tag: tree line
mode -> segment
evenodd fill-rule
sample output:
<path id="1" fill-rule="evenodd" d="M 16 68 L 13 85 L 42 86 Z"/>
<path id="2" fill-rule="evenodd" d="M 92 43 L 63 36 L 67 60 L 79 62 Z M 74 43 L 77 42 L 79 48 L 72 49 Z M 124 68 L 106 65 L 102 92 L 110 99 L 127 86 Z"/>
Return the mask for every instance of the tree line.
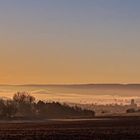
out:
<path id="1" fill-rule="evenodd" d="M 36 101 L 35 97 L 31 96 L 28 92 L 16 92 L 18 93 L 14 94 L 12 99 L 0 99 L 0 117 L 1 119 L 10 118 L 8 119 L 15 118 L 28 118 L 32 119 L 37 118 L 63 118 L 86 117 L 94 117 L 95 113 L 94 111 L 86 110 L 84 108 L 84 110 L 77 106 L 71 107 L 66 104 L 62 104 L 58 102 L 52 102 L 52 103 L 41 101 L 42 100 Z"/>

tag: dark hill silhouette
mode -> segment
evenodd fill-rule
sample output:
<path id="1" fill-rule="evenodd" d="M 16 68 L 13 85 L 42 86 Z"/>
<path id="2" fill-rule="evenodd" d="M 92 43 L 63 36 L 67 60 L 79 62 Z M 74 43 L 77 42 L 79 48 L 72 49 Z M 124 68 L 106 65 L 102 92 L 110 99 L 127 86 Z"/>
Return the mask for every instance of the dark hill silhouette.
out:
<path id="1" fill-rule="evenodd" d="M 35 102 L 35 98 L 27 93 L 25 92 L 19 92 L 14 95 L 12 100 L 7 100 L 1 99 L 0 102 L 0 118 L 3 119 L 13 119 L 17 118 L 24 119 L 45 119 L 49 118 L 53 119 L 60 118 L 90 118 L 94 117 L 95 113 L 94 111 L 86 110 L 84 110 L 77 106 L 71 107 L 65 104 L 61 104 L 57 102 L 52 102 L 50 103 L 42 101 Z"/>
<path id="2" fill-rule="evenodd" d="M 61 104 L 57 102 L 47 103 L 42 102 L 44 101 L 40 101 L 36 104 L 36 108 L 38 109 L 39 116 L 45 118 L 43 117 L 52 118 L 82 118 L 80 117 L 84 118 L 82 117 L 86 118 L 90 118 L 94 117 L 95 113 L 94 111 L 86 110 L 81 109 L 81 108 L 76 106 L 72 107 L 71 107 L 66 104 Z"/>
<path id="3" fill-rule="evenodd" d="M 102 89 L 134 89 L 132 90 L 140 89 L 140 84 L 57 84 L 59 85 L 55 84 L 49 84 L 51 85 L 47 84 L 49 85 L 45 84 L 47 85 L 35 84 L 28 84 L 26 85 L 14 85 L 17 86 L 21 86 L 25 87 L 23 86 L 30 87 L 52 87 L 63 88 L 61 87 L 70 88 L 88 88 L 99 89 L 97 88 Z"/>

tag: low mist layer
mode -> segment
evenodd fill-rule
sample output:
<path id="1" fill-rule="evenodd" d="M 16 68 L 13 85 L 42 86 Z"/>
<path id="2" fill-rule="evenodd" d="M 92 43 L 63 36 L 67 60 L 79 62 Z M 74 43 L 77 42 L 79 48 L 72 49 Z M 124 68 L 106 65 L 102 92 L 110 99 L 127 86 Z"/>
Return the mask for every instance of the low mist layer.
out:
<path id="1" fill-rule="evenodd" d="M 140 85 L 138 84 L 121 85 L 121 84 L 85 84 L 81 85 L 30 85 L 10 86 L 6 85 L 2 86 L 1 84 L 0 89 L 0 97 L 5 98 L 11 98 L 15 92 L 16 93 L 18 91 L 27 91 L 29 92 L 39 100 L 56 101 L 62 102 L 81 103 L 91 103 L 104 104 L 117 103 L 128 104 L 132 98 L 139 104 L 140 102 Z"/>

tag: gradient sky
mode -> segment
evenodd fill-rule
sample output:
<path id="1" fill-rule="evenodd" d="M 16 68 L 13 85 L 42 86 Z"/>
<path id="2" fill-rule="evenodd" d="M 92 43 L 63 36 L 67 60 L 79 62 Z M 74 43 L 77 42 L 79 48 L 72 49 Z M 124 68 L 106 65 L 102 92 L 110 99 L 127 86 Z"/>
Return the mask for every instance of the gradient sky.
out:
<path id="1" fill-rule="evenodd" d="M 0 0 L 0 84 L 27 84 L 31 83 L 34 84 L 71 83 L 140 83 L 140 0 Z"/>

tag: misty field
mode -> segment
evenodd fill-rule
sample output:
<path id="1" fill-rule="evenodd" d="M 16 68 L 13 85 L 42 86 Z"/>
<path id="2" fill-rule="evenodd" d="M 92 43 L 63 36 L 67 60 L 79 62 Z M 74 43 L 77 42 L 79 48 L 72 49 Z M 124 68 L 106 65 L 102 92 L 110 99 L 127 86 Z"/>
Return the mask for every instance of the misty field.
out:
<path id="1" fill-rule="evenodd" d="M 78 140 L 90 140 L 88 139 L 95 140 L 136 140 L 140 139 L 140 118 L 138 117 L 116 117 L 114 118 L 107 118 L 91 120 L 81 120 L 71 121 L 73 120 L 68 121 L 64 121 L 54 120 L 42 122 L 37 121 L 31 122 L 1 122 L 0 125 L 0 139 L 5 140 L 57 140 L 73 140 L 71 139 Z"/>

